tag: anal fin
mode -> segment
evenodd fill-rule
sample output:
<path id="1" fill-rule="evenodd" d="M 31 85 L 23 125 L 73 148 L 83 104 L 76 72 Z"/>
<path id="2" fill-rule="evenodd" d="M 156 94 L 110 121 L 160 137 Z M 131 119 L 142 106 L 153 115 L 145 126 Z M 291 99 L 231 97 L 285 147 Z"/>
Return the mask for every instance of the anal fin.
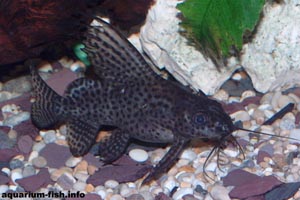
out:
<path id="1" fill-rule="evenodd" d="M 99 131 L 99 127 L 85 121 L 78 119 L 73 118 L 68 120 L 66 125 L 67 127 L 67 141 L 69 145 L 70 149 L 70 153 L 71 152 L 73 156 L 82 156 L 86 154 L 90 149 L 95 142 Z"/>

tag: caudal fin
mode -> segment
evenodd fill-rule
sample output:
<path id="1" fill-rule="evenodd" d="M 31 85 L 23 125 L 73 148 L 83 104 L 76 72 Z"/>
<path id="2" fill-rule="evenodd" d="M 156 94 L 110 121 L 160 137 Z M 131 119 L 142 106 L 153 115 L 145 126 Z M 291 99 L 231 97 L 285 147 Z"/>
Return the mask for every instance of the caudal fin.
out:
<path id="1" fill-rule="evenodd" d="M 63 111 L 61 102 L 62 102 L 63 97 L 60 96 L 46 84 L 44 80 L 41 78 L 36 69 L 37 61 L 29 61 L 27 64 L 29 65 L 31 73 L 32 84 L 34 93 L 35 101 L 31 107 L 31 120 L 35 126 L 41 129 L 45 128 L 49 128 L 59 122 L 62 118 Z"/>

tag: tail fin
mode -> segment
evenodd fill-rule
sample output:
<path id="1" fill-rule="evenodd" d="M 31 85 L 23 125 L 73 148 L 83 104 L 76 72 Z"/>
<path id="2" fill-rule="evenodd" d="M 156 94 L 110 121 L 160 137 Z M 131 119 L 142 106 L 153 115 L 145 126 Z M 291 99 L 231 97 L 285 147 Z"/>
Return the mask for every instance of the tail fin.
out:
<path id="1" fill-rule="evenodd" d="M 35 102 L 32 104 L 31 111 L 31 120 L 35 126 L 41 129 L 50 127 L 62 120 L 63 109 L 62 108 L 62 103 L 63 97 L 60 96 L 46 84 L 44 80 L 41 78 L 36 69 L 36 61 L 29 61 L 28 65 L 29 65 L 31 73 L 32 83 L 35 98 Z"/>

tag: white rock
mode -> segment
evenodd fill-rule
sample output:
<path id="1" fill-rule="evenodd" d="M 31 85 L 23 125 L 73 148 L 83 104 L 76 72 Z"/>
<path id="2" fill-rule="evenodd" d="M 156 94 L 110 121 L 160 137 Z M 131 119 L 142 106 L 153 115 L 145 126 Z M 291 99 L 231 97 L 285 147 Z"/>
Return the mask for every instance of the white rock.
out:
<path id="1" fill-rule="evenodd" d="M 117 187 L 119 184 L 117 181 L 113 180 L 107 180 L 104 184 L 105 187 L 108 188 L 112 188 L 112 189 Z"/>
<path id="2" fill-rule="evenodd" d="M 205 170 L 208 171 L 215 171 L 217 167 L 217 163 L 215 162 L 211 162 L 206 166 Z"/>
<path id="3" fill-rule="evenodd" d="M 70 69 L 71 71 L 76 72 L 84 72 L 86 68 L 85 64 L 84 63 L 80 61 L 78 61 L 74 62 L 72 65 L 71 63 Z"/>
<path id="4" fill-rule="evenodd" d="M 225 150 L 224 148 L 224 153 L 229 156 L 232 157 L 236 157 L 240 154 L 239 153 L 238 149 L 235 150 L 226 148 Z"/>
<path id="5" fill-rule="evenodd" d="M 7 185 L 0 185 L 0 194 L 2 194 L 6 192 L 9 188 Z"/>
<path id="6" fill-rule="evenodd" d="M 300 65 L 300 51 L 299 47 L 300 43 L 300 10 L 298 6 L 299 1 L 285 0 L 281 4 L 266 3 L 264 9 L 264 16 L 258 28 L 255 36 L 250 44 L 244 45 L 242 58 L 241 59 L 242 66 L 244 66 L 251 77 L 254 86 L 258 91 L 263 92 L 284 86 L 289 87 L 299 83 L 300 71 L 299 73 Z"/>
<path id="7" fill-rule="evenodd" d="M 130 149 L 129 155 L 132 159 L 138 162 L 145 162 L 148 158 L 149 157 L 148 154 L 145 150 L 139 149 L 132 149 L 131 151 Z"/>
<path id="8" fill-rule="evenodd" d="M 75 167 L 82 159 L 82 157 L 73 157 L 73 156 L 69 158 L 65 163 L 66 166 L 69 167 Z"/>
<path id="9" fill-rule="evenodd" d="M 46 146 L 46 145 L 42 140 L 41 142 L 35 143 L 34 144 L 32 148 L 32 150 L 38 152 Z"/>
<path id="10" fill-rule="evenodd" d="M 200 89 L 207 94 L 213 94 L 221 85 L 224 81 L 228 79 L 234 70 L 238 68 L 230 59 L 228 62 L 232 64 L 227 67 L 220 68 L 221 72 L 219 72 L 210 59 L 206 59 L 196 48 L 188 45 L 188 40 L 179 33 L 179 24 L 180 20 L 177 16 L 179 12 L 176 8 L 176 5 L 181 1 L 173 0 L 157 0 L 155 4 L 149 9 L 145 24 L 141 30 L 141 41 L 143 49 L 150 57 L 158 68 L 165 68 L 177 79 L 184 84 L 191 84 L 196 90 Z"/>
<path id="11" fill-rule="evenodd" d="M 190 161 L 194 161 L 197 157 L 197 155 L 193 150 L 189 148 L 189 149 L 184 150 L 180 157 L 181 159 L 185 159 Z"/>
<path id="12" fill-rule="evenodd" d="M 185 195 L 189 194 L 193 194 L 193 188 L 181 188 L 175 192 L 173 196 L 173 198 L 174 200 L 178 200 L 180 199 Z"/>
<path id="13" fill-rule="evenodd" d="M 229 193 L 227 189 L 223 186 L 219 185 L 214 185 L 211 190 L 210 193 L 210 194 L 214 200 L 229 200 L 232 198 L 230 198 L 228 193 Z"/>

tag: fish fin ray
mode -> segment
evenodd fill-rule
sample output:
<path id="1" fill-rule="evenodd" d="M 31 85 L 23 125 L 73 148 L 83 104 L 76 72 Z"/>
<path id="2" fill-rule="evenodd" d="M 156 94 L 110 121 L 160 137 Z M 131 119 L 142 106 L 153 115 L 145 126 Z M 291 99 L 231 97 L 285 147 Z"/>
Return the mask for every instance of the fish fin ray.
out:
<path id="1" fill-rule="evenodd" d="M 99 151 L 100 159 L 106 163 L 110 163 L 116 160 L 120 157 L 122 156 L 122 155 L 125 151 L 128 145 L 130 137 L 128 136 L 130 135 L 119 129 L 114 129 L 116 130 L 112 131 L 111 135 L 103 139 L 103 141 L 100 141 L 99 146 Z"/>
<path id="2" fill-rule="evenodd" d="M 90 25 L 86 34 L 86 40 L 83 42 L 86 48 L 84 50 L 87 54 L 93 66 L 94 66 L 95 72 L 100 78 L 104 79 L 108 79 L 120 82 L 126 82 L 133 79 L 143 79 L 148 81 L 151 80 L 157 76 L 150 66 L 144 58 L 132 44 L 120 33 L 110 25 L 98 17 L 94 19 L 98 25 Z"/>
<path id="3" fill-rule="evenodd" d="M 49 128 L 57 123 L 62 120 L 63 114 L 63 108 L 62 103 L 63 97 L 57 94 L 53 89 L 49 87 L 39 74 L 36 68 L 36 63 L 33 61 L 28 63 L 30 68 L 34 97 L 35 95 L 35 101 L 31 107 L 31 120 L 37 127 L 41 129 L 45 128 Z"/>
<path id="4" fill-rule="evenodd" d="M 90 149 L 95 142 L 99 131 L 99 127 L 98 127 L 93 124 L 86 121 L 83 121 L 79 119 L 72 118 L 68 120 L 66 125 L 67 129 L 67 138 L 66 138 L 71 152 L 73 156 L 82 156 L 86 154 Z"/>

